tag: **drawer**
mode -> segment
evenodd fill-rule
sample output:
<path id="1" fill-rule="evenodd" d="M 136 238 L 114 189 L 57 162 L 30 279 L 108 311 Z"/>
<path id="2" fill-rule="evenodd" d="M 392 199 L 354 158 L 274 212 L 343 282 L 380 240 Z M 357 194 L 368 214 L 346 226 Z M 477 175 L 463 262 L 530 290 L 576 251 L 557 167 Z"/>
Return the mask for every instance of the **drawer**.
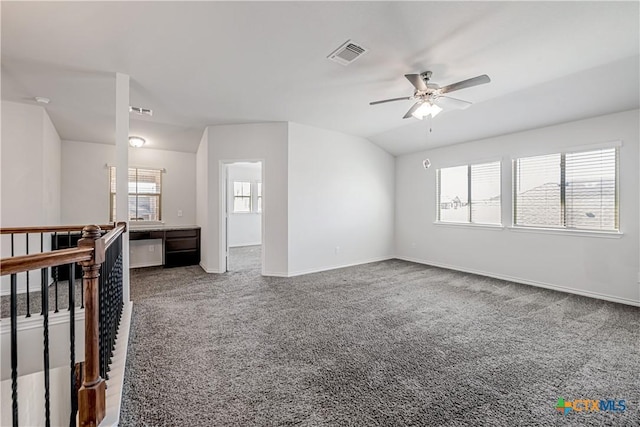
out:
<path id="1" fill-rule="evenodd" d="M 179 252 L 166 255 L 165 260 L 164 266 L 167 267 L 185 266 L 192 265 L 197 265 L 200 261 L 200 252 L 196 250 L 197 251 L 191 251 Z"/>
<path id="2" fill-rule="evenodd" d="M 137 240 L 160 239 L 164 239 L 164 231 L 130 231 L 129 240 Z"/>
<path id="3" fill-rule="evenodd" d="M 197 237 L 199 233 L 199 229 L 188 229 L 184 230 L 176 230 L 166 231 L 166 238 L 169 239 L 178 238 L 193 237 Z"/>
<path id="4" fill-rule="evenodd" d="M 174 238 L 165 240 L 165 252 L 167 253 L 175 251 L 193 250 L 198 249 L 198 239 L 193 237 L 188 238 Z"/>

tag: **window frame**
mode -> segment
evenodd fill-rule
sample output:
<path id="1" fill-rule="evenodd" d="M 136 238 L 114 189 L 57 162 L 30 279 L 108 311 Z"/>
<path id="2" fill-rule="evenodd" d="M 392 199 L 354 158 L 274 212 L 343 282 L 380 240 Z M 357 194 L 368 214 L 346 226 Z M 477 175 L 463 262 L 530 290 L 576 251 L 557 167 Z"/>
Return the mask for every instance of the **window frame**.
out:
<path id="1" fill-rule="evenodd" d="M 502 187 L 502 158 L 496 158 L 442 167 L 436 170 L 436 219 L 433 224 L 440 225 L 458 227 L 475 227 L 497 229 L 503 229 L 502 198 L 503 194 Z M 499 200 L 499 222 L 473 222 L 473 215 L 472 211 L 473 207 L 472 180 L 472 167 L 482 165 L 490 164 L 492 163 L 498 163 L 498 184 L 500 189 Z M 441 220 L 441 170 L 452 168 L 461 167 L 465 165 L 467 172 L 467 208 L 468 206 L 467 218 L 466 222 L 450 221 Z"/>
<path id="2" fill-rule="evenodd" d="M 250 181 L 232 181 L 232 209 L 231 213 L 236 214 L 248 214 L 253 213 L 253 183 Z M 249 206 L 248 210 L 236 210 L 235 204 L 236 198 L 249 199 Z M 244 184 L 249 184 L 249 195 L 244 195 L 244 190 L 240 196 L 235 194 L 235 183 Z"/>
<path id="3" fill-rule="evenodd" d="M 620 220 L 620 149 L 622 145 L 621 140 L 612 142 L 567 148 L 566 150 L 523 155 L 511 158 L 512 188 L 511 219 L 512 223 L 509 228 L 515 231 L 524 231 L 539 232 L 551 234 L 568 234 L 613 237 L 622 235 Z M 614 229 L 597 229 L 574 227 L 567 227 L 566 194 L 566 155 L 611 149 L 615 150 L 614 183 Z M 538 157 L 560 155 L 560 202 L 561 218 L 564 225 L 560 226 L 517 224 L 517 204 L 518 200 L 517 193 L 518 160 L 526 158 Z"/>
<path id="4" fill-rule="evenodd" d="M 138 207 L 138 196 L 146 196 L 157 197 L 158 201 L 158 210 L 157 219 L 148 220 L 133 218 L 128 214 L 128 221 L 156 223 L 157 222 L 162 222 L 162 197 L 163 181 L 162 176 L 165 171 L 165 168 L 139 167 L 128 167 L 127 173 L 129 174 L 131 170 L 135 170 L 136 181 L 136 187 L 137 189 L 138 175 L 138 170 L 154 171 L 159 173 L 159 180 L 160 192 L 154 193 L 148 193 L 128 192 L 127 195 L 128 200 L 132 196 L 136 196 L 136 212 Z M 115 204 L 117 191 L 111 191 L 115 187 L 114 183 L 116 179 L 116 166 L 109 166 L 109 214 L 110 222 L 115 222 L 116 220 Z M 127 187 L 131 181 L 127 180 Z M 129 208 L 127 206 L 127 212 L 129 212 Z"/>

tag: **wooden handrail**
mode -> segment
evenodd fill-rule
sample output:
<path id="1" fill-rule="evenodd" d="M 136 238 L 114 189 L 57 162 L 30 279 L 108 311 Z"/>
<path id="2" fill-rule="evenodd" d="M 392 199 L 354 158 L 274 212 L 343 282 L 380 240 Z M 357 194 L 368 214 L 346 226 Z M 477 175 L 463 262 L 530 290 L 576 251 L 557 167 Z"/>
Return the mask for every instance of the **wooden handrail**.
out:
<path id="1" fill-rule="evenodd" d="M 85 226 L 83 225 L 61 225 L 57 226 L 47 226 L 25 227 L 10 227 L 0 228 L 0 234 L 14 234 L 35 233 L 58 232 L 81 232 Z M 118 225 L 127 223 L 113 223 L 99 226 L 101 230 L 111 230 L 117 227 Z"/>
<path id="2" fill-rule="evenodd" d="M 100 238 L 104 241 L 104 250 L 108 249 L 111 245 L 117 238 L 119 236 L 123 233 L 127 231 L 127 227 L 126 222 L 118 222 L 115 227 L 105 235 Z"/>
<path id="3" fill-rule="evenodd" d="M 0 275 L 6 275 L 34 270 L 77 262 L 87 261 L 93 259 L 93 248 L 89 247 L 77 247 L 46 252 L 0 259 Z"/>

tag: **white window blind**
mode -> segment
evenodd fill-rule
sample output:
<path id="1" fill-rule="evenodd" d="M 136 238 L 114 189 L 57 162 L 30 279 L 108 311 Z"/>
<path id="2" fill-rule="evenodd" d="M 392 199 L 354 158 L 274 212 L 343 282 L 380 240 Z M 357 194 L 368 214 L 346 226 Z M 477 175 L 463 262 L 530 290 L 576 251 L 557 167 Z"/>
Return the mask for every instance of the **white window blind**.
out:
<path id="1" fill-rule="evenodd" d="M 158 169 L 128 168 L 128 205 L 129 219 L 132 221 L 161 221 L 162 172 L 162 170 Z M 116 217 L 116 167 L 110 167 L 110 180 L 111 216 L 110 220 L 114 221 Z"/>
<path id="2" fill-rule="evenodd" d="M 438 221 L 460 223 L 495 224 L 501 224 L 501 162 L 497 162 L 469 165 L 447 168 L 438 169 L 437 197 L 438 203 Z"/>
<path id="3" fill-rule="evenodd" d="M 619 230 L 618 221 L 617 170 L 618 154 L 616 147 L 572 153 L 560 153 L 549 155 L 516 159 L 514 163 L 514 193 L 515 213 L 514 224 L 520 225 L 592 230 L 615 231 Z"/>
<path id="4" fill-rule="evenodd" d="M 471 193 L 471 222 L 475 223 L 492 224 L 501 224 L 501 163 L 498 161 L 489 163 L 471 165 L 470 183 Z"/>
<path id="5" fill-rule="evenodd" d="M 531 225 L 549 227 L 558 227 L 562 226 L 561 201 L 561 155 L 557 154 L 547 155 L 517 159 L 514 173 L 516 189 L 515 194 L 515 225 Z"/>
<path id="6" fill-rule="evenodd" d="M 233 207 L 233 212 L 251 212 L 252 208 L 251 199 L 251 182 L 233 182 L 233 192 L 234 196 Z"/>

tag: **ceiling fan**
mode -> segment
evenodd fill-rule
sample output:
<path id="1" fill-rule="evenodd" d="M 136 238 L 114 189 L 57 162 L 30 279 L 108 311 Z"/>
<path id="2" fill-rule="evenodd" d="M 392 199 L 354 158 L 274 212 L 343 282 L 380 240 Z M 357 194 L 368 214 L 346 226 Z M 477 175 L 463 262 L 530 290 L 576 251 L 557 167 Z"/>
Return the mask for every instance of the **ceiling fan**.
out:
<path id="1" fill-rule="evenodd" d="M 492 80 L 486 75 L 482 75 L 455 83 L 442 87 L 434 83 L 429 83 L 433 72 L 427 71 L 420 74 L 406 74 L 405 76 L 415 88 L 414 95 L 407 97 L 401 97 L 371 102 L 370 105 L 375 105 L 383 103 L 405 100 L 416 100 L 416 102 L 407 112 L 403 117 L 403 120 L 412 116 L 421 120 L 430 114 L 433 118 L 444 109 L 465 109 L 473 104 L 470 102 L 447 96 L 446 94 L 459 90 L 488 83 Z"/>

